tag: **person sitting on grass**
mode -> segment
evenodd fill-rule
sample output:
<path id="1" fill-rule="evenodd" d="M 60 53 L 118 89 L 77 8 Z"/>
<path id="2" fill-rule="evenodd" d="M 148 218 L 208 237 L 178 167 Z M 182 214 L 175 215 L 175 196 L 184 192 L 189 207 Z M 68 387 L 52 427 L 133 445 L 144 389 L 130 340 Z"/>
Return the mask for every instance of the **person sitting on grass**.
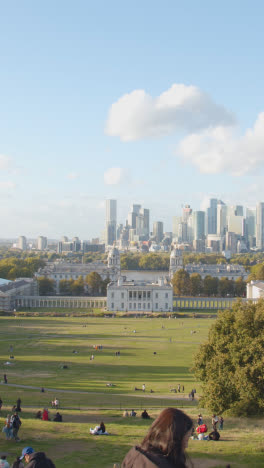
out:
<path id="1" fill-rule="evenodd" d="M 136 413 L 137 414 L 134 410 L 133 408 L 130 413 L 131 418 L 132 417 L 136 417 Z"/>
<path id="2" fill-rule="evenodd" d="M 132 448 L 127 454 L 121 465 L 122 468 L 139 468 L 143 467 L 150 468 L 187 468 L 186 461 L 185 450 L 188 446 L 188 440 L 192 433 L 193 424 L 191 418 L 181 411 L 174 408 L 168 408 L 163 410 L 151 426 L 146 436 L 140 445 Z"/>
<path id="3" fill-rule="evenodd" d="M 100 426 L 95 426 L 95 428 L 94 429 L 90 428 L 90 433 L 94 435 L 108 435 L 108 431 L 107 433 L 105 426 L 103 422 L 102 423 L 101 421 Z"/>
<path id="4" fill-rule="evenodd" d="M 123 413 L 123 417 L 129 417 L 129 414 L 127 408 Z"/>
<path id="5" fill-rule="evenodd" d="M 220 435 L 218 431 L 217 430 L 217 429 L 213 430 L 209 435 L 209 440 L 219 441 L 218 440 L 220 439 Z"/>
<path id="6" fill-rule="evenodd" d="M 58 422 L 62 422 L 62 415 L 58 412 L 57 412 L 53 420 L 53 421 Z"/>
<path id="7" fill-rule="evenodd" d="M 49 419 L 48 409 L 46 408 L 44 408 L 42 415 L 42 420 L 44 421 L 48 421 Z"/>
<path id="8" fill-rule="evenodd" d="M 42 419 L 42 413 L 40 409 L 39 412 L 38 410 L 35 416 L 36 419 Z"/>
<path id="9" fill-rule="evenodd" d="M 141 415 L 141 418 L 146 419 L 150 419 L 150 417 L 146 410 L 145 408 Z"/>

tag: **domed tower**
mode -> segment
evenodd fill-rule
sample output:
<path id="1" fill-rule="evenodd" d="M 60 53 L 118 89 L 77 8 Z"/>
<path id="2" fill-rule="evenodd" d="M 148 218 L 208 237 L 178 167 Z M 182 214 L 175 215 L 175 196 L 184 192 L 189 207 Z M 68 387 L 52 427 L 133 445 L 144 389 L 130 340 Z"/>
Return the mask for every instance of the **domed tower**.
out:
<path id="1" fill-rule="evenodd" d="M 178 249 L 174 249 L 171 251 L 170 260 L 170 272 L 169 270 L 170 279 L 172 279 L 174 274 L 178 271 L 178 270 L 183 268 L 183 264 L 182 251 Z"/>
<path id="2" fill-rule="evenodd" d="M 120 276 L 121 271 L 120 264 L 120 257 L 119 250 L 115 248 L 113 248 L 109 251 L 108 258 L 108 268 L 114 270 L 112 269 L 116 270 L 117 277 Z"/>

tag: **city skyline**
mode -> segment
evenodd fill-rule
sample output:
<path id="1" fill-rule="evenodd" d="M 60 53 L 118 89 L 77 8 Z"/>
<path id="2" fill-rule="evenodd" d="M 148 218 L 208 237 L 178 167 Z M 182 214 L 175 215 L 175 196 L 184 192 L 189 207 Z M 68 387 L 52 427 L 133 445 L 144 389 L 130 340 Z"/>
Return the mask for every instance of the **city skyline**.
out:
<path id="1" fill-rule="evenodd" d="M 171 219 L 179 213 L 181 205 L 189 203 L 195 211 L 203 210 L 208 198 L 223 199 L 229 205 L 241 204 L 250 208 L 255 207 L 258 200 L 264 200 L 264 188 L 261 181 L 264 171 L 264 106 L 261 98 L 264 94 L 262 50 L 264 4 L 260 2 L 237 4 L 223 0 L 220 5 L 206 0 L 202 5 L 190 0 L 188 6 L 169 0 L 164 5 L 146 0 L 143 4 L 137 0 L 129 7 L 119 0 L 97 4 L 80 0 L 77 7 L 70 2 L 59 0 L 55 4 L 49 0 L 42 4 L 26 0 L 23 5 L 3 3 L 0 21 L 0 36 L 2 45 L 0 87 L 1 104 L 0 109 L 0 211 L 1 221 L 0 238 L 14 238 L 21 234 L 30 237 L 45 236 L 56 239 L 65 233 L 70 237 L 91 238 L 100 235 L 105 226 L 105 199 L 118 199 L 118 223 L 125 219 L 129 204 L 137 203 L 151 211 L 151 222 L 164 222 L 164 231 L 171 230 Z"/>

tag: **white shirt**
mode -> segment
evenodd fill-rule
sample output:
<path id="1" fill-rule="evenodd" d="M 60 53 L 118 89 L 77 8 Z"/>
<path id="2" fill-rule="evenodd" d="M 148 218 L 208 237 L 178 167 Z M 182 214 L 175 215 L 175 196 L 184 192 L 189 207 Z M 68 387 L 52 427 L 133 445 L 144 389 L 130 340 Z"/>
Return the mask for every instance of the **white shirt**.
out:
<path id="1" fill-rule="evenodd" d="M 0 468 L 10 468 L 10 465 L 6 460 L 0 459 Z"/>

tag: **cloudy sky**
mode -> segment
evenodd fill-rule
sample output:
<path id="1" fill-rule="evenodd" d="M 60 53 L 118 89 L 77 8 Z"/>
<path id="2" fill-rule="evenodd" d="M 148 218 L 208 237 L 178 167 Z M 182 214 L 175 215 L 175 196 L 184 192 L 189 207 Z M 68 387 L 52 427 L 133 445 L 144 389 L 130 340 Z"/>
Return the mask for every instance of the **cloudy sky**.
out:
<path id="1" fill-rule="evenodd" d="M 252 208 L 258 201 L 264 201 L 264 70 L 263 54 L 264 32 L 263 23 L 264 3 L 257 0 L 208 1 L 146 0 L 127 2 L 116 0 L 75 0 L 46 0 L 42 2 L 15 0 L 11 2 L 1 2 L 0 29 L 0 220 L 0 238 L 24 235 L 31 237 L 42 235 L 55 238 L 65 235 L 89 239 L 101 234 L 104 224 L 104 200 L 109 197 L 118 199 L 118 221 L 124 223 L 130 204 L 140 203 L 151 210 L 151 221 L 164 220 L 166 230 L 172 230 L 172 216 L 180 213 L 182 204 L 189 203 L 195 210 L 205 206 L 209 197 L 218 197 L 229 203 L 241 203 Z"/>

